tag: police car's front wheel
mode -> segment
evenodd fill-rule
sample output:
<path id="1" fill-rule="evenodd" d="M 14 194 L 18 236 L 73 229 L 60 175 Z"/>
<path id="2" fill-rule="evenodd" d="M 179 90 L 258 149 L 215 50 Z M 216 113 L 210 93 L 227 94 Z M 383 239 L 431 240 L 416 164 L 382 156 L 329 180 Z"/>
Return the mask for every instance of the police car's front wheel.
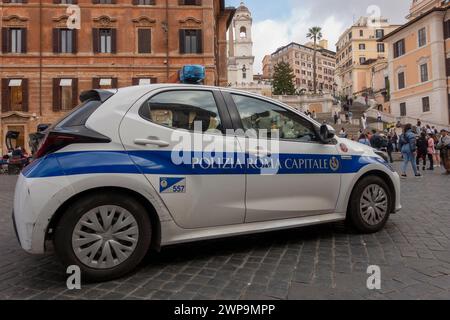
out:
<path id="1" fill-rule="evenodd" d="M 54 244 L 56 252 L 66 266 L 75 265 L 80 267 L 82 280 L 91 281 L 109 281 L 120 277 L 132 271 L 142 260 L 148 251 L 151 239 L 151 222 L 145 209 L 139 202 L 128 196 L 116 193 L 110 193 L 86 196 L 80 199 L 67 210 L 59 222 L 55 232 Z"/>
<path id="2" fill-rule="evenodd" d="M 350 201 L 349 210 L 347 216 L 347 222 L 360 233 L 374 233 L 383 229 L 387 222 L 390 215 L 391 193 L 388 186 L 384 180 L 377 176 L 367 176 L 358 182 L 353 191 Z"/>

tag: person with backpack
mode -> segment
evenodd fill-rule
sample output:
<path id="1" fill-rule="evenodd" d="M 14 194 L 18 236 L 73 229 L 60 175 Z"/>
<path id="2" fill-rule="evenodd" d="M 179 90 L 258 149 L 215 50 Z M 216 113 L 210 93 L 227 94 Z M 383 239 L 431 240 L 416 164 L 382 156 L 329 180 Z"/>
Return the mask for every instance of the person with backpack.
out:
<path id="1" fill-rule="evenodd" d="M 425 171 L 426 169 L 427 158 L 428 148 L 428 142 L 427 138 L 426 133 L 422 131 L 419 138 L 418 138 L 416 143 L 417 151 L 417 156 L 416 160 L 417 166 L 417 170 L 420 170 L 420 160 L 424 161 L 423 162 L 423 165 L 422 170 Z"/>
<path id="2" fill-rule="evenodd" d="M 434 158 L 436 150 L 435 149 L 435 144 L 434 133 L 431 133 L 428 137 L 428 146 L 427 151 L 429 162 L 430 162 L 429 171 L 433 171 L 434 169 Z"/>
<path id="3" fill-rule="evenodd" d="M 400 148 L 402 153 L 403 159 L 403 163 L 401 168 L 402 172 L 401 178 L 407 178 L 407 167 L 410 162 L 414 173 L 417 178 L 422 176 L 417 170 L 417 166 L 415 157 L 416 147 L 416 137 L 413 132 L 411 124 L 406 124 L 404 130 L 404 131 L 399 140 L 400 144 Z"/>

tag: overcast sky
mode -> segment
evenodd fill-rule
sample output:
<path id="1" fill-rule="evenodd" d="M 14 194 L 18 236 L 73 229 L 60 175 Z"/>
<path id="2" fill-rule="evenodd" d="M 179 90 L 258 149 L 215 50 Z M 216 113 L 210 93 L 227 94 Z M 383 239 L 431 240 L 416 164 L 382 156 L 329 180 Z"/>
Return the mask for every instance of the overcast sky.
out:
<path id="1" fill-rule="evenodd" d="M 285 45 L 292 41 L 303 43 L 307 41 L 305 36 L 309 27 L 314 26 L 322 26 L 324 39 L 329 40 L 329 49 L 335 51 L 335 45 L 341 33 L 362 15 L 379 15 L 389 18 L 392 23 L 403 24 L 412 0 L 278 0 L 274 1 L 254 0 L 245 0 L 245 4 L 251 11 L 254 19 L 253 32 L 255 63 L 255 73 L 261 72 L 261 62 L 264 55 L 271 53 L 281 46 Z M 238 7 L 241 0 L 226 0 L 226 5 Z"/>

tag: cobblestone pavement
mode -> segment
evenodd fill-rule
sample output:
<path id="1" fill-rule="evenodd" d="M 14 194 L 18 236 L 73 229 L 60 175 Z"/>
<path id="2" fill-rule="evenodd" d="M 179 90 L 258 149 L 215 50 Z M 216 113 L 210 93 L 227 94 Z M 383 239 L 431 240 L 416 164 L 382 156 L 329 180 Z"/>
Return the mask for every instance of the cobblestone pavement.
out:
<path id="1" fill-rule="evenodd" d="M 385 230 L 375 235 L 359 235 L 346 233 L 342 224 L 336 224 L 185 245 L 163 249 L 162 253 L 150 255 L 135 274 L 118 281 L 100 284 L 83 285 L 81 291 L 68 291 L 65 285 L 66 274 L 54 255 L 42 256 L 31 256 L 21 251 L 15 238 L 10 215 L 15 177 L 0 175 L 0 299 L 334 299 L 450 299 L 450 177 L 436 173 L 427 173 L 423 179 L 410 179 L 403 182 L 402 191 L 404 210 L 399 214 L 392 217 Z M 382 288 L 378 291 L 369 291 L 366 286 L 368 276 L 366 272 L 369 265 L 380 265 L 382 274 Z"/>

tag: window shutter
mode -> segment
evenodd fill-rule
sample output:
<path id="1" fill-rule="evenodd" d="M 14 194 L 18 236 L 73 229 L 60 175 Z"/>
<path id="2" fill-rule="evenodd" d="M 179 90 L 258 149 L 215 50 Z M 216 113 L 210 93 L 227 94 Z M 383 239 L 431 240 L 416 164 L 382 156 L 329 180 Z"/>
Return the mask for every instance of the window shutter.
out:
<path id="1" fill-rule="evenodd" d="M 60 53 L 60 29 L 55 28 L 54 30 L 53 28 L 53 36 L 52 40 L 53 50 L 54 53 Z"/>
<path id="2" fill-rule="evenodd" d="M 203 3 L 202 2 L 201 0 L 196 0 L 195 4 L 199 6 Z"/>
<path id="3" fill-rule="evenodd" d="M 99 89 L 100 87 L 100 78 L 95 77 L 95 78 L 92 79 L 92 88 L 95 89 Z"/>
<path id="4" fill-rule="evenodd" d="M 139 5 L 139 0 L 133 0 L 132 3 L 134 5 Z"/>
<path id="5" fill-rule="evenodd" d="M 72 80 L 72 105 L 74 109 L 78 104 L 79 99 L 78 96 L 78 79 L 74 78 Z"/>
<path id="6" fill-rule="evenodd" d="M 138 29 L 138 53 L 150 53 L 151 51 L 151 30 L 149 29 Z"/>
<path id="7" fill-rule="evenodd" d="M 202 30 L 197 30 L 197 53 L 199 54 L 203 53 L 203 41 Z"/>
<path id="8" fill-rule="evenodd" d="M 28 2 L 28 0 L 22 0 L 23 5 L 24 4 L 27 4 Z"/>
<path id="9" fill-rule="evenodd" d="M 22 52 L 20 53 L 27 53 L 27 29 L 23 28 L 22 29 Z"/>
<path id="10" fill-rule="evenodd" d="M 11 0 L 3 0 L 3 3 L 10 3 Z"/>
<path id="11" fill-rule="evenodd" d="M 151 79 L 151 84 L 155 84 L 159 82 L 158 81 L 156 77 L 149 78 Z"/>
<path id="12" fill-rule="evenodd" d="M 72 44 L 73 52 L 71 53 L 77 53 L 78 51 L 78 37 L 77 39 L 78 35 L 78 31 L 77 29 L 73 29 L 72 38 Z"/>
<path id="13" fill-rule="evenodd" d="M 179 0 L 178 3 L 180 5 L 184 5 L 184 0 Z"/>
<path id="14" fill-rule="evenodd" d="M 118 78 L 112 78 L 112 80 L 111 84 L 112 88 L 116 89 L 117 87 L 118 89 Z"/>
<path id="15" fill-rule="evenodd" d="M 116 0 L 111 0 L 111 4 L 116 4 Z"/>
<path id="16" fill-rule="evenodd" d="M 8 53 L 10 51 L 9 48 L 9 29 L 7 28 L 2 28 L 2 52 L 4 53 Z"/>
<path id="17" fill-rule="evenodd" d="M 93 48 L 93 50 L 94 53 L 99 53 L 99 29 L 95 28 L 92 29 Z"/>
<path id="18" fill-rule="evenodd" d="M 28 79 L 22 79 L 22 111 L 24 112 L 28 112 L 29 108 L 29 92 Z"/>
<path id="19" fill-rule="evenodd" d="M 95 4 L 99 4 L 99 0 L 92 0 L 92 3 Z"/>
<path id="20" fill-rule="evenodd" d="M 6 112 L 10 111 L 10 98 L 9 79 L 5 79 L 7 78 L 1 80 L 1 88 L 2 94 L 1 92 L 2 99 L 1 104 L 2 102 L 2 109 L 1 107 L 2 112 Z"/>
<path id="21" fill-rule="evenodd" d="M 185 53 L 185 31 L 184 29 L 180 29 L 179 32 L 179 36 L 180 40 L 179 38 L 180 53 L 183 54 Z"/>
<path id="22" fill-rule="evenodd" d="M 61 103 L 60 84 L 60 79 L 58 78 L 54 78 L 53 81 L 53 111 L 55 112 L 59 112 L 61 109 Z"/>
<path id="23" fill-rule="evenodd" d="M 111 28 L 111 53 L 116 53 L 117 51 L 117 43 L 116 39 L 117 35 L 117 30 L 113 28 L 112 30 Z"/>
<path id="24" fill-rule="evenodd" d="M 60 4 L 61 2 L 61 0 L 53 0 L 53 4 Z"/>
<path id="25" fill-rule="evenodd" d="M 132 78 L 132 86 L 138 86 L 139 84 L 139 80 L 141 79 L 137 78 Z"/>

